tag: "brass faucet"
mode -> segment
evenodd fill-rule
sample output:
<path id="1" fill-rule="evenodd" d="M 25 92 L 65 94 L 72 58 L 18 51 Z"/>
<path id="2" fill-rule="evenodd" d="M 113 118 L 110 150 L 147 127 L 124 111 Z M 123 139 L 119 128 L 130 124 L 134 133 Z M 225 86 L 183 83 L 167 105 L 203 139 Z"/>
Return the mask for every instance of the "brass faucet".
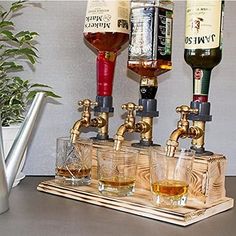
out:
<path id="1" fill-rule="evenodd" d="M 198 139 L 203 136 L 203 131 L 200 127 L 194 126 L 189 126 L 188 115 L 191 113 L 197 114 L 198 113 L 198 109 L 192 109 L 189 107 L 185 105 L 183 105 L 181 106 L 176 108 L 176 112 L 181 114 L 181 117 L 177 124 L 177 129 L 176 129 L 172 132 L 168 141 L 167 142 L 167 148 L 166 155 L 172 157 L 173 157 L 178 146 L 179 145 L 178 140 L 180 138 L 187 138 Z"/>
<path id="2" fill-rule="evenodd" d="M 101 113 L 98 117 L 91 119 L 91 110 L 92 106 L 96 106 L 99 104 L 96 102 L 94 102 L 88 99 L 85 99 L 78 102 L 79 107 L 83 107 L 83 111 L 80 119 L 74 123 L 74 124 L 71 130 L 71 142 L 74 143 L 75 143 L 76 139 L 78 139 L 81 132 L 81 128 L 83 127 L 87 128 L 88 127 L 95 127 L 99 128 L 99 131 L 106 132 L 107 132 L 108 128 L 108 115 L 106 114 Z"/>
<path id="3" fill-rule="evenodd" d="M 119 127 L 114 138 L 114 148 L 115 150 L 119 150 L 121 147 L 123 139 L 124 141 L 124 136 L 126 132 L 132 133 L 133 132 L 138 132 L 142 134 L 147 133 L 150 131 L 151 127 L 148 122 L 147 122 L 144 120 L 142 120 L 137 123 L 135 123 L 135 117 L 134 113 L 135 111 L 139 111 L 143 109 L 143 106 L 134 105 L 136 104 L 129 102 L 131 103 L 124 104 L 122 105 L 122 109 L 126 109 L 128 113 L 123 124 Z"/>

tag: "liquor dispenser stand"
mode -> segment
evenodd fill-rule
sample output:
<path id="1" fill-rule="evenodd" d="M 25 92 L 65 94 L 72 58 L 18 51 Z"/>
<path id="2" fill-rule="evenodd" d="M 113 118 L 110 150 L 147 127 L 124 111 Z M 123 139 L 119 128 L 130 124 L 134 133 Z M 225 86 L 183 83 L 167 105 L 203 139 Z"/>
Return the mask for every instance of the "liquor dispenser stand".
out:
<path id="1" fill-rule="evenodd" d="M 51 194 L 100 206 L 120 211 L 137 215 L 143 217 L 166 222 L 182 226 L 186 226 L 200 221 L 230 209 L 234 206 L 234 200 L 231 198 L 225 197 L 225 191 L 222 195 L 221 189 L 223 185 L 224 175 L 225 160 L 224 156 L 215 154 L 212 156 L 201 158 L 203 157 L 197 157 L 194 162 L 193 167 L 192 182 L 189 187 L 190 193 L 189 199 L 185 207 L 171 209 L 155 207 L 152 202 L 152 195 L 150 189 L 149 158 L 146 148 L 139 148 L 140 156 L 139 154 L 138 170 L 136 182 L 135 192 L 133 196 L 123 197 L 110 197 L 101 195 L 98 191 L 97 172 L 97 148 L 105 148 L 107 147 L 103 144 L 94 143 L 93 148 L 92 183 L 88 186 L 64 186 L 57 183 L 55 179 L 43 182 L 38 185 L 37 190 L 40 191 Z M 132 149 L 137 149 L 131 146 L 131 142 L 126 142 L 123 144 Z M 107 142 L 110 148 L 112 143 Z"/>

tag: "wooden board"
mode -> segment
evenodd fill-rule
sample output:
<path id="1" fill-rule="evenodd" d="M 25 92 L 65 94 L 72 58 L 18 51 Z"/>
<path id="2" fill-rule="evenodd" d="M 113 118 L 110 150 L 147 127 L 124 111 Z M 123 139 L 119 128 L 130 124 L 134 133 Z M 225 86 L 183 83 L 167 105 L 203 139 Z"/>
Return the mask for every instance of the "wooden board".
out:
<path id="1" fill-rule="evenodd" d="M 207 207 L 203 203 L 202 205 L 197 202 L 193 200 L 189 200 L 187 206 L 183 208 L 172 209 L 168 209 L 155 207 L 152 203 L 152 196 L 149 190 L 137 188 L 133 196 L 118 198 L 103 196 L 98 192 L 97 187 L 97 180 L 92 180 L 91 186 L 79 186 L 75 187 L 71 186 L 62 186 L 56 182 L 55 178 L 54 180 L 44 181 L 38 185 L 37 190 L 48 193 L 92 204 L 113 209 L 116 210 L 129 213 L 156 220 L 164 221 L 170 223 L 176 224 L 177 225 L 186 226 L 232 208 L 234 204 L 234 200 L 231 198 L 224 198 Z"/>

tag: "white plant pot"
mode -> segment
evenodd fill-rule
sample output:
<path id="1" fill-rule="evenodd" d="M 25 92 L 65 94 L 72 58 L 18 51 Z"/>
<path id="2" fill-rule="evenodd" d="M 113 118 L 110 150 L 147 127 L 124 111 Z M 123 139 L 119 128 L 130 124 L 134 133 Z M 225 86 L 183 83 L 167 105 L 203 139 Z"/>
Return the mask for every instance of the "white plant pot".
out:
<path id="1" fill-rule="evenodd" d="M 9 151 L 20 128 L 20 125 L 12 125 L 8 127 L 2 127 L 2 131 L 3 141 L 4 153 L 6 159 L 7 156 Z M 25 177 L 24 173 L 21 171 L 23 170 L 26 159 L 27 149 L 26 149 L 23 157 L 18 171 L 14 182 L 13 187 L 17 186 L 21 180 Z"/>

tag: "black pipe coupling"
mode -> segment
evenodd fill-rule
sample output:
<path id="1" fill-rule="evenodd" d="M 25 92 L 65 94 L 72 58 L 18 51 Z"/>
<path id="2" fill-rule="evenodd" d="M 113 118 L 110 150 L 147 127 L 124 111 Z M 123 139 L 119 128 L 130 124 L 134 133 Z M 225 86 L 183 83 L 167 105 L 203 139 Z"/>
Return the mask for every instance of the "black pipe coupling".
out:
<path id="1" fill-rule="evenodd" d="M 94 108 L 94 112 L 100 112 L 113 113 L 114 111 L 113 103 L 113 99 L 112 96 L 96 96 L 96 102 L 99 104 Z"/>
<path id="2" fill-rule="evenodd" d="M 143 110 L 141 111 L 137 111 L 136 114 L 137 116 L 144 117 L 158 117 L 159 115 L 159 111 L 157 111 L 157 100 L 155 99 L 139 99 L 139 105 L 143 106 Z"/>
<path id="3" fill-rule="evenodd" d="M 205 102 L 193 101 L 190 104 L 190 108 L 194 109 L 198 109 L 198 114 L 194 114 L 192 113 L 188 115 L 188 119 L 194 121 L 212 121 L 212 115 L 210 115 L 210 104 L 209 102 Z"/>

